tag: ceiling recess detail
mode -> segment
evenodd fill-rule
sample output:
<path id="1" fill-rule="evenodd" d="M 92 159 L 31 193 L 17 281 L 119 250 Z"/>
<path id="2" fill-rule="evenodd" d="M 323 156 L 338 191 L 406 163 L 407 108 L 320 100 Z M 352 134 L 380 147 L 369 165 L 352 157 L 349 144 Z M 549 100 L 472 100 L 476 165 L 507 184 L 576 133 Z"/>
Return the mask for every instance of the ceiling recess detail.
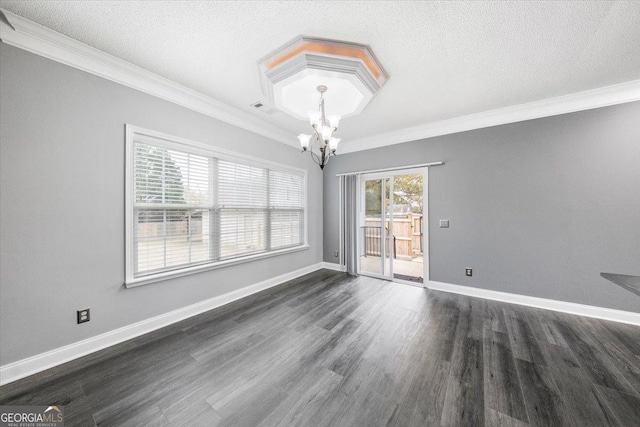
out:
<path id="1" fill-rule="evenodd" d="M 258 64 L 263 92 L 273 106 L 298 119 L 307 120 L 309 111 L 317 110 L 317 87 L 323 85 L 329 88 L 324 97 L 331 109 L 327 113 L 347 117 L 360 113 L 384 85 L 389 77 L 369 46 L 362 44 L 302 36 L 293 40 L 260 60 Z"/>

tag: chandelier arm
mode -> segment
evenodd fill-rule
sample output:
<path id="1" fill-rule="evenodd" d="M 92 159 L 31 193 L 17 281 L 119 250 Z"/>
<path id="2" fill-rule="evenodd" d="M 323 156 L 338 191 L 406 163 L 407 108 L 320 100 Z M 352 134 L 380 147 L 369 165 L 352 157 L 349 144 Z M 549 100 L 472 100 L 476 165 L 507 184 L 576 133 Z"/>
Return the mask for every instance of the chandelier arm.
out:
<path id="1" fill-rule="evenodd" d="M 320 164 L 320 168 L 323 169 L 327 163 L 326 149 L 322 148 L 324 149 L 321 149 L 321 157 L 322 163 Z"/>
<path id="2" fill-rule="evenodd" d="M 311 150 L 309 151 L 311 155 L 313 161 L 320 166 L 321 164 L 320 158 L 316 153 Z"/>
<path id="3" fill-rule="evenodd" d="M 324 169 L 325 165 L 326 167 L 328 163 L 329 165 L 329 156 L 327 156 L 324 158 L 324 162 L 322 162 L 322 168 L 320 169 Z"/>
<path id="4" fill-rule="evenodd" d="M 327 156 L 326 154 L 326 159 L 324 163 L 324 166 L 326 166 L 329 162 L 331 156 L 329 153 Z"/>

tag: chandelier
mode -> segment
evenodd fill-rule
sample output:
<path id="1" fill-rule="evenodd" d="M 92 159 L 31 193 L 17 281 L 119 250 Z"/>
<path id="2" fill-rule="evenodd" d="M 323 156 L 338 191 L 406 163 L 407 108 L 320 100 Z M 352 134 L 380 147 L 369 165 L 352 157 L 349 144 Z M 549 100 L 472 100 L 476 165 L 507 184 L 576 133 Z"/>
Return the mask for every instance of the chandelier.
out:
<path id="1" fill-rule="evenodd" d="M 369 46 L 365 44 L 300 35 L 259 60 L 258 65 L 262 90 L 267 98 L 265 103 L 297 119 L 304 120 L 309 119 L 312 130 L 311 134 L 300 134 L 298 138 L 303 152 L 307 151 L 322 169 L 336 153 L 340 139 L 333 136 L 337 130 L 340 118 L 345 118 L 360 114 L 384 85 L 389 77 Z M 333 115 L 325 116 L 325 98 L 330 103 L 329 110 Z M 253 105 L 257 108 L 265 104 L 259 102 Z M 318 91 L 321 95 L 316 109 Z M 325 95 L 329 86 L 331 92 Z"/>
<path id="2" fill-rule="evenodd" d="M 313 111 L 309 113 L 309 119 L 313 134 L 299 134 L 298 138 L 303 152 L 308 151 L 311 155 L 312 159 L 323 169 L 328 162 L 330 157 L 335 155 L 340 139 L 333 136 L 333 133 L 337 131 L 340 118 L 340 115 L 331 115 L 327 117 L 325 113 L 324 94 L 328 89 L 326 85 L 321 85 L 316 88 L 320 94 L 320 98 L 318 106 L 318 111 Z M 314 152 L 314 146 L 317 146 L 318 153 Z"/>

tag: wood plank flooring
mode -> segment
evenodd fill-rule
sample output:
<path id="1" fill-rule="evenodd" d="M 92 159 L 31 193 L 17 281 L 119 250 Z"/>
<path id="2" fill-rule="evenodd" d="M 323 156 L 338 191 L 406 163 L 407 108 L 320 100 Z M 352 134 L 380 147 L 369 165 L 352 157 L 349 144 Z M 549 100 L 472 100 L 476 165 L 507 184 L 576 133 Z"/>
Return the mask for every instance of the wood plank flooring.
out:
<path id="1" fill-rule="evenodd" d="M 626 325 L 433 291 L 368 278 L 321 270 L 270 290 L 0 388 L 0 404 L 64 404 L 67 426 L 291 426 L 483 426 L 548 426 L 640 426 L 640 328 Z"/>

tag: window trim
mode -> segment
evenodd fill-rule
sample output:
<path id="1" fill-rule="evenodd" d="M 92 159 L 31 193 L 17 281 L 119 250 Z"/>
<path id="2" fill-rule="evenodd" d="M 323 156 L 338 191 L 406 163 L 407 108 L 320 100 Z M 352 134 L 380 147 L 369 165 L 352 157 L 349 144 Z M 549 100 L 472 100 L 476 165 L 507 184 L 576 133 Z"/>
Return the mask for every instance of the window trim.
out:
<path id="1" fill-rule="evenodd" d="M 125 286 L 129 288 L 229 266 L 308 249 L 308 214 L 308 175 L 307 170 L 257 158 L 195 141 L 143 128 L 129 124 L 125 124 L 125 271 Z M 242 256 L 226 260 L 205 263 L 138 277 L 134 276 L 135 243 L 134 238 L 134 199 L 135 195 L 134 168 L 135 157 L 134 152 L 134 139 L 150 139 L 149 143 L 166 148 L 181 149 L 190 153 L 198 154 L 276 171 L 299 173 L 303 178 L 304 228 L 302 245 Z"/>

